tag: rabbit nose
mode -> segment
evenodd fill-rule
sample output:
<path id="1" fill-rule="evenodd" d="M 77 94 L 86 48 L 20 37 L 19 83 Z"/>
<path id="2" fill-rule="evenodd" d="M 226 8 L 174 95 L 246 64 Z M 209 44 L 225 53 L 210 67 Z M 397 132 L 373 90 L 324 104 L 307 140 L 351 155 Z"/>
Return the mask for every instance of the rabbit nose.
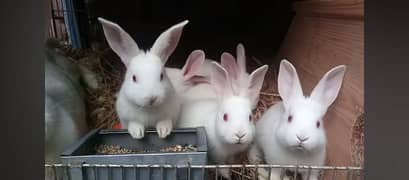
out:
<path id="1" fill-rule="evenodd" d="M 237 133 L 235 134 L 237 138 L 238 137 L 240 140 L 242 138 L 247 134 L 243 133 Z"/>
<path id="2" fill-rule="evenodd" d="M 154 96 L 150 98 L 149 103 L 151 105 L 153 105 L 157 99 L 157 98 L 158 97 Z"/>
<path id="3" fill-rule="evenodd" d="M 308 137 L 303 137 L 296 135 L 298 140 L 301 142 L 304 142 L 308 140 L 310 138 Z"/>

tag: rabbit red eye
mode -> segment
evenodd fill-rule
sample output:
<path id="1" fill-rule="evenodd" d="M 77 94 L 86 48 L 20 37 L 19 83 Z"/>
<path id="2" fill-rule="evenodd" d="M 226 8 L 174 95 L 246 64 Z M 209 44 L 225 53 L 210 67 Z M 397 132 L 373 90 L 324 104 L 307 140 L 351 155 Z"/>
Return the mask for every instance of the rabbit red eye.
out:
<path id="1" fill-rule="evenodd" d="M 288 122 L 291 123 L 292 121 L 292 116 L 290 116 L 292 115 L 288 116 Z"/>
<path id="2" fill-rule="evenodd" d="M 228 120 L 228 115 L 225 113 L 223 116 L 223 120 L 227 122 Z"/>
<path id="3" fill-rule="evenodd" d="M 164 80 L 163 79 L 163 73 L 161 73 L 160 77 L 160 81 Z"/>
<path id="4" fill-rule="evenodd" d="M 316 126 L 318 129 L 320 127 L 320 123 L 321 122 L 317 121 Z"/>
<path id="5" fill-rule="evenodd" d="M 133 82 L 135 82 L 136 84 L 137 80 L 137 79 L 135 75 L 133 75 L 132 78 Z"/>

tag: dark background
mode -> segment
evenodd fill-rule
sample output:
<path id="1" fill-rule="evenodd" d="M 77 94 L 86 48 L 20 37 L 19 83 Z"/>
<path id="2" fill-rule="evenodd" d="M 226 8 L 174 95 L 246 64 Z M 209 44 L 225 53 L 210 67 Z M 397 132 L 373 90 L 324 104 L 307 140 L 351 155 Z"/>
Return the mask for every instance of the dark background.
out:
<path id="1" fill-rule="evenodd" d="M 271 59 L 277 52 L 290 25 L 293 13 L 291 4 L 293 0 L 254 0 L 250 1 L 246 0 L 214 0 L 200 1 L 178 0 L 167 1 L 155 0 L 123 0 L 119 2 L 110 0 L 92 0 L 84 4 L 87 10 L 88 16 L 91 20 L 90 26 L 96 26 L 98 31 L 90 33 L 88 38 L 92 41 L 105 42 L 101 26 L 96 20 L 97 17 L 102 17 L 118 24 L 133 37 L 140 47 L 146 49 L 150 47 L 161 32 L 174 25 L 186 19 L 190 21 L 185 28 L 178 46 L 171 58 L 168 65 L 182 65 L 185 61 L 189 53 L 196 49 L 201 49 L 205 51 L 207 57 L 218 61 L 223 51 L 227 51 L 235 54 L 236 45 L 240 42 L 244 43 L 246 51 L 249 56 L 253 55 L 261 59 Z M 268 60 L 265 63 L 271 64 Z"/>

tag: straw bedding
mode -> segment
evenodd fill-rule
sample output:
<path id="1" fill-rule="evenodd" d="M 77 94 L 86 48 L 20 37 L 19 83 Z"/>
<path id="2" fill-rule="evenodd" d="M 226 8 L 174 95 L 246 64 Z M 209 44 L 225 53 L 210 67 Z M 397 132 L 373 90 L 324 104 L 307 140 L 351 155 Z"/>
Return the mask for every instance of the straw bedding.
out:
<path id="1" fill-rule="evenodd" d="M 351 138 L 352 144 L 352 162 L 354 166 L 363 166 L 364 158 L 364 113 L 361 113 L 355 122 L 353 127 L 352 140 Z"/>

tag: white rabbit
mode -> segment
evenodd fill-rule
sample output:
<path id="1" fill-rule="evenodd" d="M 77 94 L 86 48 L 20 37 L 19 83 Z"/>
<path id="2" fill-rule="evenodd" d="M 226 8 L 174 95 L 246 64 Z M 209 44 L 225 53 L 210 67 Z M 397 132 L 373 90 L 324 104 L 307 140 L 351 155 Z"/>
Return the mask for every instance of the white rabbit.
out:
<path id="1" fill-rule="evenodd" d="M 180 108 L 180 102 L 179 98 L 167 76 L 164 65 L 177 46 L 182 33 L 183 27 L 188 23 L 188 19 L 171 27 L 162 33 L 156 40 L 151 49 L 147 51 L 141 50 L 131 36 L 118 25 L 102 18 L 98 18 L 102 25 L 108 43 L 113 50 L 121 59 L 127 68 L 123 83 L 117 97 L 116 108 L 122 127 L 128 129 L 130 135 L 134 138 L 140 139 L 144 137 L 145 127 L 156 127 L 159 137 L 163 138 L 167 137 L 170 133 L 178 116 Z"/>
<path id="2" fill-rule="evenodd" d="M 82 85 L 87 85 L 92 88 L 96 88 L 96 79 L 91 78 L 90 74 L 85 74 L 79 67 L 72 63 L 68 58 L 61 55 L 49 48 L 46 48 L 45 71 L 45 163 L 60 163 L 59 155 L 71 144 L 73 143 L 85 134 L 88 130 L 86 122 L 86 110 L 84 98 L 84 90 Z M 54 173 L 47 169 L 46 172 L 46 179 L 54 179 Z M 95 80 L 89 84 L 82 84 L 81 82 L 87 83 L 87 80 Z"/>
<path id="3" fill-rule="evenodd" d="M 226 58 L 225 58 L 221 61 L 221 65 L 227 70 L 230 75 L 232 79 L 232 82 L 233 88 L 241 94 L 247 94 L 251 100 L 252 104 L 252 108 L 254 109 L 257 107 L 259 99 L 259 91 L 258 89 L 262 87 L 263 84 L 256 84 L 261 86 L 260 87 L 254 88 L 250 88 L 253 84 L 250 83 L 250 76 L 248 72 L 247 74 L 246 62 L 246 58 L 244 45 L 241 43 L 239 43 L 236 48 L 236 54 L 237 64 L 234 57 L 230 54 L 226 54 Z M 255 92 L 251 92 L 252 89 L 256 90 Z M 260 81 L 264 81 L 264 75 L 262 80 Z"/>
<path id="4" fill-rule="evenodd" d="M 183 105 L 180 119 L 178 127 L 205 127 L 209 145 L 209 153 L 210 161 L 214 163 L 221 164 L 229 163 L 236 154 L 240 152 L 244 152 L 252 142 L 255 128 L 251 115 L 251 103 L 248 97 L 238 96 L 236 92 L 233 91 L 228 73 L 221 65 L 216 62 L 211 62 L 211 74 L 210 81 L 216 92 L 217 98 L 200 99 L 200 100 L 191 101 Z M 253 72 L 250 76 L 251 82 L 255 84 L 261 83 L 267 69 L 267 66 L 263 66 Z M 220 174 L 226 178 L 230 178 L 230 173 L 229 169 L 219 169 Z M 256 85 L 252 88 L 259 87 L 259 86 Z M 222 59 L 226 56 L 222 55 Z"/>
<path id="5" fill-rule="evenodd" d="M 346 66 L 342 65 L 335 67 L 325 74 L 314 89 L 309 97 L 304 96 L 297 73 L 293 65 L 286 60 L 282 60 L 280 66 L 278 78 L 278 91 L 282 98 L 282 102 L 276 104 L 267 110 L 256 124 L 256 135 L 254 144 L 249 152 L 249 160 L 253 163 L 259 163 L 263 159 L 269 164 L 282 164 L 286 165 L 290 164 L 313 165 L 319 166 L 324 164 L 326 153 L 326 139 L 324 127 L 323 118 L 328 108 L 335 100 L 339 93 L 346 68 Z M 271 175 L 271 179 L 276 180 L 280 179 L 280 169 L 272 169 Z M 313 170 L 309 179 L 314 180 L 318 178 L 318 171 Z M 261 171 L 261 179 L 268 175 L 265 171 Z M 306 171 L 300 170 L 304 180 L 306 178 Z"/>

